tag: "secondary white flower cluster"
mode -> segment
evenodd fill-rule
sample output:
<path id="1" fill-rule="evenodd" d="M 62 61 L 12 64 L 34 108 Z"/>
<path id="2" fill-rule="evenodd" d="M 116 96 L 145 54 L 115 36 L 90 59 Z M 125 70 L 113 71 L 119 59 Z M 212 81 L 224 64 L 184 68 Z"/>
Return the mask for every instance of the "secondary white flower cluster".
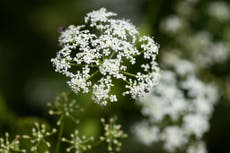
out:
<path id="1" fill-rule="evenodd" d="M 176 15 L 172 15 L 168 17 L 161 22 L 160 27 L 163 32 L 174 36 L 174 35 L 178 33 L 185 28 L 185 24 L 186 22 L 182 20 L 184 19 Z"/>
<path id="2" fill-rule="evenodd" d="M 75 26 L 71 25 L 61 33 L 59 40 L 62 49 L 58 52 L 56 57 L 51 60 L 57 72 L 62 74 L 69 78 L 68 84 L 76 94 L 80 92 L 87 93 L 92 91 L 92 99 L 99 104 L 106 105 L 109 101 L 113 102 L 117 101 L 117 95 L 111 93 L 111 89 L 114 85 L 114 79 L 122 79 L 127 85 L 125 86 L 127 90 L 123 92 L 124 95 L 129 94 L 133 98 L 141 97 L 154 86 L 156 85 L 159 75 L 159 69 L 155 60 L 156 56 L 158 53 L 158 46 L 150 36 L 140 36 L 140 35 L 135 26 L 128 21 L 123 19 L 114 19 L 116 14 L 108 11 L 104 8 L 101 9 L 88 13 L 85 18 L 85 25 Z M 138 58 L 144 66 L 137 69 L 135 64 Z M 135 66 L 135 70 L 131 67 Z"/>
<path id="3" fill-rule="evenodd" d="M 26 150 L 24 149 L 20 149 L 20 144 L 19 146 L 20 142 L 19 140 L 20 136 L 18 135 L 16 136 L 14 140 L 10 141 L 9 138 L 9 133 L 5 133 L 5 138 L 1 138 L 0 136 L 0 152 L 3 153 L 8 153 L 15 152 L 22 153 L 26 153 Z"/>
<path id="4" fill-rule="evenodd" d="M 62 138 L 62 141 L 67 143 L 70 144 L 70 147 L 67 148 L 66 151 L 69 152 L 73 150 L 75 150 L 76 153 L 80 153 L 85 151 L 91 149 L 91 144 L 90 146 L 89 142 L 94 140 L 94 138 L 93 137 L 87 138 L 84 136 L 80 137 L 79 135 L 79 131 L 78 130 L 74 130 L 76 131 L 69 136 L 71 137 L 70 140 L 66 138 Z"/>
<path id="5" fill-rule="evenodd" d="M 229 58 L 230 54 L 229 43 L 227 42 L 222 41 L 216 42 L 213 39 L 212 34 L 206 31 L 202 31 L 190 35 L 181 37 L 180 43 L 184 46 L 184 48 L 190 52 L 192 59 L 199 66 L 203 67 L 207 67 L 213 64 L 218 63 L 222 63 L 226 61 Z M 184 42 L 186 41 L 186 45 L 183 44 L 185 44 Z"/>
<path id="6" fill-rule="evenodd" d="M 163 71 L 161 75 L 161 80 L 158 86 L 153 90 L 148 95 L 141 99 L 140 104 L 142 107 L 142 114 L 147 118 L 134 126 L 134 133 L 140 141 L 146 145 L 150 145 L 157 142 L 163 142 L 164 148 L 166 151 L 171 152 L 182 151 L 188 153 L 198 153 L 196 152 L 205 153 L 206 151 L 205 146 L 202 140 L 203 134 L 208 131 L 209 127 L 209 120 L 213 112 L 213 108 L 219 97 L 215 86 L 211 84 L 204 83 L 195 76 L 193 70 L 185 72 L 181 67 L 178 72 L 180 72 L 179 74 L 172 71 Z M 193 65 L 187 61 L 185 62 L 184 60 L 179 62 L 180 63 L 184 62 L 186 67 Z M 187 149 L 183 150 L 184 146 Z"/>
<path id="7" fill-rule="evenodd" d="M 115 151 L 120 151 L 121 149 L 122 143 L 120 139 L 126 138 L 127 136 L 127 134 L 121 129 L 122 127 L 121 125 L 116 123 L 116 118 L 114 117 L 115 118 L 110 118 L 109 123 L 106 123 L 105 119 L 103 117 L 101 120 L 102 123 L 104 128 L 104 136 L 102 136 L 101 135 L 100 140 L 106 142 L 108 144 L 107 148 L 109 152 L 113 153 Z"/>
<path id="8" fill-rule="evenodd" d="M 32 133 L 31 137 L 30 135 L 23 135 L 23 138 L 30 140 L 30 142 L 32 145 L 31 149 L 30 150 L 31 153 L 35 153 L 39 152 L 39 147 L 43 146 L 44 151 L 45 149 L 44 153 L 49 153 L 50 148 L 51 146 L 50 141 L 49 143 L 46 139 L 55 133 L 56 133 L 57 130 L 55 129 L 51 129 L 53 130 L 49 132 L 48 133 L 47 128 L 45 124 L 40 124 L 36 122 L 35 125 L 36 126 L 32 129 Z"/>
<path id="9" fill-rule="evenodd" d="M 210 2 L 208 6 L 207 7 L 207 11 L 208 15 L 209 15 L 217 20 L 221 22 L 225 22 L 230 20 L 230 6 L 227 2 L 221 1 L 213 1 L 215 2 Z"/>
<path id="10" fill-rule="evenodd" d="M 210 27 L 204 25 L 203 27 L 194 27 L 194 23 L 198 22 L 201 20 L 196 20 L 197 12 L 193 10 L 198 8 L 195 6 L 199 5 L 199 1 L 194 1 L 187 0 L 176 3 L 176 11 L 174 15 L 170 15 L 161 21 L 160 28 L 162 32 L 172 39 L 165 47 L 168 50 L 173 50 L 177 45 L 176 49 L 181 50 L 185 52 L 185 57 L 188 58 L 196 64 L 199 68 L 206 68 L 215 64 L 222 63 L 226 62 L 230 56 L 230 46 L 228 33 L 229 29 L 228 23 L 230 19 L 230 5 L 226 2 L 219 1 L 207 3 L 207 10 L 202 10 L 204 14 L 207 14 L 208 20 L 211 22 L 206 24 Z M 218 31 L 212 31 L 212 26 L 222 28 L 222 30 Z M 181 11 L 184 10 L 185 12 Z"/>
<path id="11" fill-rule="evenodd" d="M 69 118 L 70 119 L 75 123 L 79 123 L 79 121 L 76 116 L 78 114 L 84 110 L 78 105 L 77 106 L 77 101 L 74 99 L 70 99 L 68 95 L 69 94 L 63 93 L 56 97 L 54 102 L 52 103 L 48 103 L 49 108 L 50 108 L 48 113 L 50 114 L 48 115 L 53 115 L 58 116 L 58 118 L 57 125 L 60 126 L 65 118 Z"/>

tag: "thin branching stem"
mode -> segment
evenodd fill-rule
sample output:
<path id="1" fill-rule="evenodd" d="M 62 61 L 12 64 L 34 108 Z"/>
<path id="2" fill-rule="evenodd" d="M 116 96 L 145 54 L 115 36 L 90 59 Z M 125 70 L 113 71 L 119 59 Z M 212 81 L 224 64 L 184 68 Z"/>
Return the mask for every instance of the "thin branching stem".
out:
<path id="1" fill-rule="evenodd" d="M 60 145 L 63 133 L 64 127 L 64 123 L 62 120 L 59 130 L 58 137 L 56 146 L 55 151 L 55 153 L 59 153 L 60 149 Z"/>

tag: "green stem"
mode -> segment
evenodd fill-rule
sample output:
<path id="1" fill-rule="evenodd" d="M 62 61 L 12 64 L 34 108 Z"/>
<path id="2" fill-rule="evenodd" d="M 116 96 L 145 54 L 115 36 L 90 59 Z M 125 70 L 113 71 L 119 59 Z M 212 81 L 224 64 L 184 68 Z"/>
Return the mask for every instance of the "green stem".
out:
<path id="1" fill-rule="evenodd" d="M 60 149 L 60 145 L 63 133 L 64 127 L 64 123 L 62 120 L 59 130 L 58 137 L 56 146 L 55 151 L 55 153 L 59 153 Z"/>
<path id="2" fill-rule="evenodd" d="M 140 55 L 146 51 L 144 50 L 143 50 L 137 54 L 136 53 L 133 57 L 139 56 Z"/>
<path id="3" fill-rule="evenodd" d="M 122 73 L 129 76 L 137 78 L 136 77 L 136 75 L 128 72 L 121 71 L 121 73 Z"/>
<path id="4" fill-rule="evenodd" d="M 124 80 L 126 83 L 130 85 L 130 84 L 131 83 L 126 80 Z"/>
<path id="5" fill-rule="evenodd" d="M 80 67 L 84 67 L 86 65 L 84 64 L 80 64 L 70 63 L 70 65 Z M 97 67 L 97 65 L 91 64 L 90 63 L 89 67 Z"/>
<path id="6" fill-rule="evenodd" d="M 112 53 L 109 58 L 110 59 L 112 59 L 113 55 L 114 56 L 116 52 L 114 51 L 112 51 Z"/>
<path id="7" fill-rule="evenodd" d="M 95 71 L 89 78 L 86 79 L 89 80 L 99 72 L 99 70 Z"/>

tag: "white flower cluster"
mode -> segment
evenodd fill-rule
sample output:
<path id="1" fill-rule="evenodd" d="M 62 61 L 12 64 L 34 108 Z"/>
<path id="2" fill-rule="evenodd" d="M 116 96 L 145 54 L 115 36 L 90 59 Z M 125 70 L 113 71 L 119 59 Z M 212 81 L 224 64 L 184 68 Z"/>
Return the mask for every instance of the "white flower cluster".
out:
<path id="1" fill-rule="evenodd" d="M 157 142 L 163 142 L 165 151 L 166 150 L 169 152 L 175 152 L 179 150 L 189 153 L 198 153 L 196 152 L 205 153 L 206 151 L 205 146 L 202 141 L 203 134 L 209 130 L 209 120 L 213 112 L 213 108 L 219 97 L 215 86 L 211 84 L 204 83 L 196 77 L 193 71 L 187 71 L 189 72 L 181 71 L 184 73 L 178 74 L 171 71 L 163 71 L 161 75 L 161 80 L 158 86 L 151 91 L 148 95 L 141 99 L 140 104 L 142 107 L 142 114 L 147 118 L 134 126 L 134 133 L 141 142 L 147 145 L 150 145 Z M 187 150 L 180 150 L 184 148 L 185 146 Z M 187 61 L 187 65 L 191 65 L 192 63 L 188 64 L 189 62 Z M 182 62 L 186 63 L 185 61 Z"/>
<path id="2" fill-rule="evenodd" d="M 226 61 L 229 58 L 230 54 L 229 43 L 223 41 L 217 42 L 214 41 L 212 37 L 211 33 L 210 33 L 206 31 L 200 31 L 202 32 L 198 32 L 192 35 L 183 37 L 180 41 L 181 44 L 184 45 L 185 40 L 186 42 L 186 46 L 183 46 L 187 49 L 185 50 L 191 51 L 192 58 L 198 65 L 199 66 L 203 67 L 207 67 L 215 63 L 222 63 Z"/>
<path id="3" fill-rule="evenodd" d="M 56 57 L 51 60 L 56 69 L 56 71 L 64 75 L 70 79 L 68 82 L 69 85 L 76 94 L 80 92 L 87 93 L 92 91 L 92 99 L 99 104 L 106 105 L 109 101 L 113 102 L 117 101 L 117 96 L 111 93 L 111 89 L 114 85 L 113 79 L 120 79 L 127 83 L 126 88 L 128 89 L 122 93 L 125 95 L 130 94 L 132 98 L 141 97 L 154 86 L 156 85 L 159 75 L 159 69 L 155 61 L 156 56 L 158 53 L 158 46 L 150 36 L 140 36 L 140 35 L 135 26 L 128 21 L 123 19 L 112 19 L 116 14 L 112 12 L 108 12 L 105 8 L 101 8 L 101 9 L 88 13 L 85 18 L 85 25 L 75 26 L 71 25 L 61 33 L 59 40 L 62 49 L 58 52 Z M 139 69 L 133 70 L 132 68 L 136 63 L 137 58 L 141 61 L 144 66 Z M 92 80 L 95 78 L 99 78 L 99 80 Z M 127 70 L 131 70 L 128 73 Z M 143 72 L 137 72 L 141 70 Z"/>
<path id="4" fill-rule="evenodd" d="M 57 125 L 60 126 L 65 118 L 67 118 L 71 119 L 74 123 L 78 124 L 79 122 L 79 121 L 76 116 L 78 114 L 84 110 L 78 105 L 76 100 L 70 99 L 69 98 L 67 94 L 63 92 L 63 93 L 56 97 L 54 102 L 52 103 L 48 103 L 49 108 L 50 108 L 48 113 L 50 114 L 48 115 L 53 115 L 58 116 L 58 118 Z"/>
<path id="5" fill-rule="evenodd" d="M 56 133 L 57 130 L 55 129 L 51 129 L 53 130 L 49 132 L 48 133 L 47 128 L 45 124 L 40 124 L 36 122 L 35 125 L 35 126 L 32 130 L 32 134 L 31 136 L 27 135 L 23 135 L 23 138 L 30 140 L 30 142 L 32 145 L 31 149 L 30 150 L 31 153 L 35 153 L 39 152 L 39 147 L 42 146 L 43 146 L 44 151 L 45 149 L 44 153 L 49 153 L 50 148 L 51 146 L 50 141 L 49 143 L 46 139 L 55 133 Z"/>
<path id="6" fill-rule="evenodd" d="M 185 58 L 189 57 L 191 61 L 194 61 L 199 68 L 206 68 L 211 66 L 215 64 L 222 63 L 226 62 L 230 56 L 230 44 L 228 38 L 228 23 L 230 19 L 230 7 L 229 3 L 221 1 L 207 2 L 207 9 L 203 13 L 207 14 L 209 27 L 207 26 L 199 27 L 200 31 L 196 28 L 198 27 L 194 27 L 194 23 L 200 22 L 197 12 L 195 7 L 199 5 L 199 1 L 187 0 L 185 1 L 180 1 L 177 3 L 175 3 L 176 7 L 176 12 L 172 15 L 170 15 L 161 21 L 160 27 L 162 32 L 172 39 L 165 48 L 168 50 L 172 50 L 175 48 L 185 52 Z M 222 30 L 218 31 L 213 31 L 212 26 L 222 28 Z"/>
<path id="7" fill-rule="evenodd" d="M 10 141 L 9 138 L 9 133 L 5 133 L 5 138 L 1 138 L 0 136 L 0 152 L 3 153 L 8 153 L 15 152 L 22 153 L 26 153 L 26 150 L 24 149 L 20 149 L 20 143 L 19 139 L 20 137 L 21 136 L 17 135 L 14 140 Z"/>
<path id="8" fill-rule="evenodd" d="M 185 23 L 186 22 L 182 20 L 184 19 L 176 15 L 172 15 L 168 17 L 162 21 L 160 27 L 162 30 L 164 32 L 171 35 L 177 34 L 179 32 L 184 29 Z"/>
<path id="9" fill-rule="evenodd" d="M 215 1 L 213 2 L 212 2 L 208 5 L 207 10 L 208 15 L 209 15 L 214 18 L 221 22 L 225 22 L 230 20 L 230 6 L 227 2 L 221 1 Z"/>
<path id="10" fill-rule="evenodd" d="M 66 138 L 62 138 L 62 141 L 67 143 L 70 144 L 70 148 L 69 146 L 66 150 L 68 152 L 72 152 L 70 151 L 75 150 L 76 153 L 80 153 L 85 151 L 91 149 L 91 144 L 90 146 L 89 142 L 94 140 L 94 138 L 93 137 L 87 138 L 86 137 L 86 136 L 79 137 L 81 136 L 79 136 L 79 132 L 78 130 L 74 130 L 76 131 L 69 136 L 71 137 L 70 140 Z"/>
<path id="11" fill-rule="evenodd" d="M 103 125 L 104 129 L 104 135 L 100 137 L 100 140 L 106 142 L 108 144 L 107 148 L 109 152 L 113 153 L 115 151 L 120 151 L 122 144 L 121 140 L 119 140 L 127 137 L 127 134 L 121 129 L 122 127 L 121 125 L 116 123 L 116 118 L 110 118 L 109 123 L 106 123 L 105 119 L 102 118 L 101 121 Z"/>
<path id="12" fill-rule="evenodd" d="M 206 153 L 207 152 L 205 143 L 201 141 L 199 142 L 198 140 L 198 142 L 191 144 L 188 148 L 187 153 Z"/>

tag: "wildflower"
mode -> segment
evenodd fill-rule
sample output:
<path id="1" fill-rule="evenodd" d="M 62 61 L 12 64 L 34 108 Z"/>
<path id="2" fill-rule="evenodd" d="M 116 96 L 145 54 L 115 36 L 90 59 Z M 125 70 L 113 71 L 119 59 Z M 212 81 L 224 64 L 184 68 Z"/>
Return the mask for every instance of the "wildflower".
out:
<path id="1" fill-rule="evenodd" d="M 196 135 L 194 136 L 198 138 L 198 139 L 202 138 L 203 134 L 207 131 L 209 130 L 209 126 L 208 119 L 205 117 L 201 115 L 197 114 L 189 114 L 185 116 L 184 115 L 183 121 L 183 125 L 182 125 L 185 132 L 190 135 Z"/>
<path id="2" fill-rule="evenodd" d="M 172 152 L 173 152 L 177 149 L 178 149 L 182 146 L 186 144 L 188 140 L 183 131 L 183 130 L 176 126 L 168 126 L 170 127 L 166 127 L 161 135 L 161 140 L 165 141 L 164 142 L 164 147 L 167 151 Z"/>
<path id="3" fill-rule="evenodd" d="M 205 142 L 199 141 L 201 142 L 197 142 L 190 145 L 189 146 L 186 153 L 207 153 L 206 146 L 204 143 Z"/>
<path id="4" fill-rule="evenodd" d="M 113 152 L 113 150 L 120 151 L 120 149 L 122 145 L 122 144 L 119 140 L 119 139 L 126 138 L 127 136 L 123 131 L 122 129 L 121 131 L 121 125 L 119 124 L 115 124 L 115 118 L 110 118 L 108 125 L 103 118 L 102 120 L 101 118 L 101 121 L 104 127 L 105 132 L 104 136 L 101 136 L 100 138 L 101 140 L 106 142 L 107 144 L 108 142 L 108 150 L 109 152 Z"/>
<path id="5" fill-rule="evenodd" d="M 180 62 L 171 65 L 171 67 L 175 69 L 176 73 L 172 71 L 162 71 L 161 79 L 160 84 L 148 93 L 145 97 L 141 98 L 139 103 L 142 107 L 141 112 L 146 118 L 144 121 L 138 122 L 134 125 L 133 131 L 139 140 L 141 142 L 146 145 L 149 145 L 153 143 L 162 142 L 165 150 L 171 152 L 190 150 L 191 153 L 195 148 L 188 149 L 192 146 L 190 139 L 194 142 L 201 142 L 204 134 L 206 132 L 209 130 L 209 120 L 212 114 L 214 106 L 219 98 L 217 89 L 215 85 L 205 83 L 198 79 L 195 74 L 194 65 L 188 61 L 174 58 L 174 62 Z M 188 63 L 184 65 L 190 69 L 184 70 L 180 64 L 182 60 L 182 63 Z M 202 146 L 197 148 L 199 151 L 203 151 Z M 180 68 L 177 68 L 178 64 Z M 168 64 L 172 63 L 170 61 Z"/>
<path id="6" fill-rule="evenodd" d="M 84 93 L 92 92 L 92 99 L 97 103 L 101 105 L 105 105 L 109 102 L 113 102 L 117 101 L 117 95 L 112 94 L 112 89 L 114 85 L 114 79 L 122 79 L 127 84 L 124 86 L 127 90 L 123 91 L 123 95 L 131 95 L 132 98 L 137 98 L 141 97 L 154 86 L 156 85 L 159 77 L 159 69 L 155 60 L 159 47 L 151 37 L 147 36 L 141 36 L 134 25 L 128 21 L 123 19 L 114 19 L 117 13 L 110 12 L 103 8 L 88 13 L 85 18 L 85 25 L 76 26 L 70 25 L 66 30 L 62 31 L 59 40 L 61 46 L 61 50 L 57 52 L 56 58 L 51 59 L 56 71 L 66 76 L 69 80 L 67 83 L 76 94 L 81 92 Z M 145 66 L 140 72 L 136 71 L 129 71 L 131 66 L 135 66 L 137 58 L 141 60 Z M 102 78 L 96 81 L 95 78 Z M 101 90 L 105 90 L 104 94 Z"/>
<path id="7" fill-rule="evenodd" d="M 16 137 L 13 141 L 10 142 L 9 138 L 9 134 L 7 133 L 5 133 L 5 139 L 1 138 L 0 139 L 0 152 L 2 153 L 6 153 L 17 152 L 26 153 L 26 150 L 22 149 L 19 148 L 19 143 L 20 143 L 19 139 L 20 137 L 18 134 Z"/>
<path id="8" fill-rule="evenodd" d="M 160 134 L 159 128 L 150 126 L 147 121 L 143 121 L 139 123 L 134 125 L 133 130 L 133 131 L 138 138 L 144 145 L 149 146 L 153 143 L 159 141 L 159 136 L 160 138 L 159 134 Z"/>
<path id="9" fill-rule="evenodd" d="M 35 126 L 32 130 L 32 134 L 31 136 L 25 135 L 24 134 L 23 138 L 30 140 L 31 144 L 32 144 L 31 151 L 32 152 L 36 152 L 34 153 L 38 152 L 39 148 L 39 146 L 43 144 L 44 145 L 46 149 L 44 153 L 49 153 L 49 151 L 48 151 L 51 146 L 51 144 L 45 139 L 48 137 L 54 134 L 55 132 L 56 134 L 56 129 L 54 129 L 50 132 L 47 131 L 45 124 L 41 124 L 40 126 L 40 124 L 36 122 L 35 125 Z"/>
<path id="10" fill-rule="evenodd" d="M 184 96 L 181 90 L 177 88 L 176 89 L 177 83 L 176 77 L 174 73 L 169 71 L 162 71 L 161 85 L 160 83 L 153 91 L 152 89 L 150 93 L 140 100 L 142 102 L 140 103 L 143 107 L 142 110 L 142 114 L 146 116 L 149 116 L 150 120 L 154 121 L 155 122 L 160 122 L 164 120 L 165 116 L 169 116 L 172 120 L 178 120 L 179 118 L 184 112 L 187 108 L 187 106 L 185 102 Z"/>
<path id="11" fill-rule="evenodd" d="M 202 31 L 198 32 L 189 36 L 189 38 L 187 35 L 183 37 L 180 41 L 181 45 L 183 46 L 190 52 L 192 60 L 196 63 L 197 63 L 197 66 L 202 67 L 207 67 L 216 63 L 222 63 L 226 61 L 229 57 L 230 54 L 228 45 L 230 45 L 227 42 L 223 41 L 214 41 L 212 34 L 206 31 Z M 184 45 L 185 43 L 183 42 L 187 42 L 185 47 Z"/>
<path id="12" fill-rule="evenodd" d="M 79 122 L 75 117 L 77 113 L 75 112 L 83 111 L 77 104 L 76 100 L 71 100 L 69 99 L 67 94 L 65 93 L 61 93 L 60 96 L 56 97 L 55 102 L 53 103 L 49 103 L 50 111 L 49 109 L 49 114 L 51 115 L 55 115 L 59 116 L 59 118 L 57 122 L 57 125 L 61 125 L 62 122 L 65 117 L 69 118 L 76 123 L 80 123 Z"/>
<path id="13" fill-rule="evenodd" d="M 108 94 L 110 90 L 110 88 L 114 85 L 111 83 L 111 79 L 108 75 L 106 78 L 101 78 L 99 81 L 99 85 L 95 84 L 94 83 L 93 89 L 93 93 L 92 98 L 96 103 L 100 103 L 104 105 L 108 104 L 107 103 L 107 99 L 109 98 L 111 102 L 113 102 L 117 101 L 116 95 L 110 95 Z"/>
<path id="14" fill-rule="evenodd" d="M 94 139 L 93 137 L 87 138 L 84 136 L 80 137 L 79 135 L 79 131 L 78 130 L 74 130 L 76 131 L 70 135 L 71 139 L 70 140 L 66 138 L 62 138 L 62 141 L 67 143 L 70 144 L 70 147 L 67 148 L 66 151 L 69 152 L 72 150 L 75 150 L 75 153 L 82 153 L 82 152 L 87 150 L 90 149 L 91 149 L 91 145 L 87 143 L 90 141 L 93 141 Z"/>
<path id="15" fill-rule="evenodd" d="M 160 26 L 161 26 L 162 31 L 163 31 L 168 34 L 171 35 L 179 33 L 182 29 L 183 31 L 184 25 L 185 27 L 184 23 L 185 24 L 182 18 L 178 16 L 174 15 L 172 15 L 166 18 L 166 19 L 162 21 Z"/>
<path id="16" fill-rule="evenodd" d="M 216 19 L 221 22 L 225 22 L 230 20 L 230 5 L 227 3 L 223 1 L 213 1 L 215 2 L 210 2 L 210 3 L 207 8 L 207 11 L 208 15 L 209 15 L 215 19 Z"/>

